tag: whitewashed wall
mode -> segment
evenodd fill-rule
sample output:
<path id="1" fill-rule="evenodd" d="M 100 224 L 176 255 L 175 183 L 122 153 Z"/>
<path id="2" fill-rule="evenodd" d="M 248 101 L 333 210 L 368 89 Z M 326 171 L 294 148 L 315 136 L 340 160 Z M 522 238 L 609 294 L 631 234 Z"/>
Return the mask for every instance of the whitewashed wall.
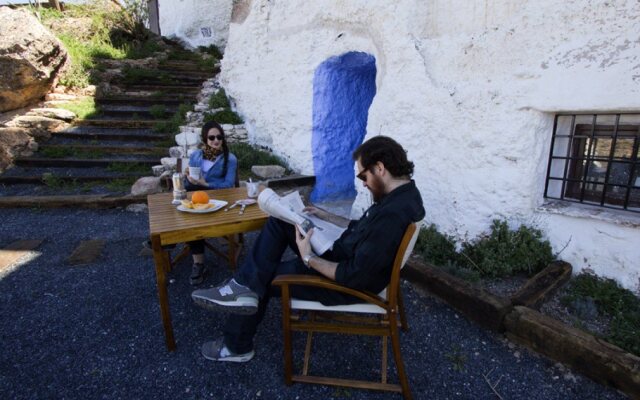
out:
<path id="1" fill-rule="evenodd" d="M 222 49 L 226 46 L 229 30 L 229 23 L 231 18 L 232 0 L 158 0 L 159 23 L 162 36 L 179 38 L 191 47 L 215 45 Z"/>
<path id="2" fill-rule="evenodd" d="M 589 212 L 578 210 L 542 210 L 544 184 L 554 113 L 560 111 L 640 111 L 640 3 L 635 0 L 614 1 L 497 0 L 493 1 L 379 0 L 258 1 L 244 1 L 245 15 L 232 22 L 222 75 L 223 84 L 246 120 L 252 141 L 269 146 L 304 173 L 314 173 L 311 156 L 312 84 L 314 69 L 327 58 L 350 51 L 364 51 L 376 57 L 377 92 L 369 111 L 367 138 L 380 133 L 392 136 L 407 148 L 417 167 L 415 178 L 427 206 L 426 220 L 461 239 L 474 237 L 488 228 L 493 218 L 504 218 L 517 223 L 535 224 L 546 232 L 557 252 L 564 247 L 561 257 L 573 264 L 576 270 L 588 267 L 605 276 L 614 277 L 627 287 L 637 290 L 640 284 L 640 218 L 629 213 L 596 219 Z M 355 215 L 365 206 L 369 198 L 361 193 L 353 206 Z"/>

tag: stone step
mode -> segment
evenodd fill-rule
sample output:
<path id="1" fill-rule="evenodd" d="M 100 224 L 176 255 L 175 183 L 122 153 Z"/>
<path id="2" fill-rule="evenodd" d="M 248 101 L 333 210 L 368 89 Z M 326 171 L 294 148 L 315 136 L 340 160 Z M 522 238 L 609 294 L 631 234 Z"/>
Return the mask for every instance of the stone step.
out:
<path id="1" fill-rule="evenodd" d="M 185 95 L 178 93 L 173 94 L 153 95 L 113 95 L 102 97 L 97 97 L 96 102 L 101 108 L 105 105 L 120 105 L 143 106 L 149 106 L 159 104 L 159 105 L 176 106 L 185 103 L 191 104 L 196 102 L 195 96 L 191 95 Z"/>
<path id="2" fill-rule="evenodd" d="M 169 153 L 166 147 L 144 146 L 130 146 L 98 145 L 76 144 L 50 144 L 48 143 L 39 147 L 39 153 L 45 153 L 47 150 L 63 152 L 67 151 L 76 152 L 89 152 L 105 154 L 125 154 L 129 155 L 134 154 L 143 154 L 161 156 Z"/>
<path id="3" fill-rule="evenodd" d="M 66 158 L 27 157 L 21 157 L 14 160 L 14 165 L 22 167 L 107 167 L 116 164 L 127 165 L 146 165 L 151 166 L 159 164 L 159 158 L 114 158 L 88 159 Z"/>
<path id="4" fill-rule="evenodd" d="M 197 95 L 199 92 L 202 85 L 201 83 L 197 84 L 190 84 L 186 85 L 174 84 L 145 83 L 135 84 L 127 84 L 115 82 L 112 84 L 125 93 L 134 91 L 137 92 L 144 91 L 154 93 L 152 92 L 173 91 L 188 94 Z"/>
<path id="5" fill-rule="evenodd" d="M 73 183 L 98 182 L 109 182 L 120 179 L 127 179 L 132 178 L 136 179 L 141 176 L 139 173 L 133 174 L 124 174 L 123 173 L 116 175 L 97 175 L 75 176 L 70 176 L 50 174 L 51 178 L 64 184 Z M 0 175 L 0 184 L 9 185 L 17 185 L 21 184 L 26 185 L 39 185 L 46 184 L 46 181 L 40 173 L 35 175 L 15 176 L 10 176 Z"/>
<path id="6" fill-rule="evenodd" d="M 125 129 L 120 128 L 116 129 L 110 129 L 106 128 L 91 130 L 93 129 L 87 127 L 85 130 L 66 130 L 52 134 L 52 138 L 69 139 L 77 140 L 94 141 L 153 141 L 158 142 L 167 141 L 172 138 L 169 135 L 158 133 L 154 133 L 149 130 L 142 130 L 128 129 L 130 132 Z"/>
<path id="7" fill-rule="evenodd" d="M 128 87 L 142 85 L 168 86 L 177 87 L 186 87 L 188 88 L 195 87 L 199 88 L 206 79 L 185 77 L 179 78 L 174 78 L 162 76 L 154 77 L 137 78 L 135 83 L 133 82 L 127 82 L 127 80 L 123 78 L 115 78 L 110 82 L 116 85 L 124 85 Z"/>
<path id="8" fill-rule="evenodd" d="M 130 178 L 139 176 L 151 174 L 151 168 L 144 167 L 144 171 L 115 171 L 107 167 L 100 166 L 86 167 L 26 167 L 14 166 L 6 171 L 0 176 L 4 179 L 12 179 L 16 181 L 21 180 L 17 178 L 27 177 L 26 182 L 36 180 L 30 177 L 41 177 L 44 175 L 50 175 L 55 178 L 84 181 L 90 181 L 94 178 L 100 178 L 102 177 L 110 179 Z"/>
<path id="9" fill-rule="evenodd" d="M 19 207 L 24 208 L 61 208 L 65 207 L 82 208 L 110 208 L 121 207 L 137 203 L 146 203 L 146 195 L 142 195 L 134 196 L 130 195 L 120 196 L 98 195 L 59 195 L 57 196 L 8 196 L 0 197 L 0 208 L 15 208 Z"/>
<path id="10" fill-rule="evenodd" d="M 186 69 L 175 68 L 171 66 L 159 66 L 157 70 L 168 75 L 170 77 L 178 79 L 186 78 L 191 79 L 199 79 L 203 81 L 215 77 L 216 74 L 219 73 L 219 69 L 210 70 Z"/>
<path id="11" fill-rule="evenodd" d="M 109 128 L 125 129 L 134 128 L 132 129 L 149 128 L 153 128 L 157 123 L 164 122 L 169 122 L 166 120 L 122 120 L 100 119 L 87 119 L 85 120 L 75 120 L 70 124 L 73 126 L 85 126 Z"/>
<path id="12" fill-rule="evenodd" d="M 219 67 L 204 67 L 198 63 L 187 61 L 171 60 L 167 60 L 159 63 L 158 68 L 162 69 L 166 69 L 178 71 L 183 71 L 206 72 L 215 73 L 219 72 Z"/>

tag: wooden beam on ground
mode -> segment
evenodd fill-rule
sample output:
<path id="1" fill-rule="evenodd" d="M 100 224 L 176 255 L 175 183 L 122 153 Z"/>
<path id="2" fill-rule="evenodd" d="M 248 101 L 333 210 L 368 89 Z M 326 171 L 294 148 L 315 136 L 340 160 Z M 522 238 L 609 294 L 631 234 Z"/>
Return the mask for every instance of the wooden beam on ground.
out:
<path id="1" fill-rule="evenodd" d="M 0 277 L 1 277 L 10 272 L 11 267 L 22 258 L 26 256 L 38 247 L 44 240 L 20 240 L 10 244 L 4 248 L 0 250 Z"/>

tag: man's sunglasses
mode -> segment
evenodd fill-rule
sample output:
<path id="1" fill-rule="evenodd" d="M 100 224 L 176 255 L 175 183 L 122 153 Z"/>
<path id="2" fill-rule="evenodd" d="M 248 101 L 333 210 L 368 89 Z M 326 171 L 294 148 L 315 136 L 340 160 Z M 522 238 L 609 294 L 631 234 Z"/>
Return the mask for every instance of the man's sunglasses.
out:
<path id="1" fill-rule="evenodd" d="M 364 182 L 366 182 L 367 179 L 366 174 L 367 170 L 368 172 L 368 168 L 366 168 L 364 169 L 356 175 L 357 178 Z"/>
<path id="2" fill-rule="evenodd" d="M 221 141 L 225 138 L 224 137 L 223 135 L 211 135 L 213 136 L 208 136 L 207 140 L 208 139 L 210 141 L 214 141 L 216 139 Z"/>

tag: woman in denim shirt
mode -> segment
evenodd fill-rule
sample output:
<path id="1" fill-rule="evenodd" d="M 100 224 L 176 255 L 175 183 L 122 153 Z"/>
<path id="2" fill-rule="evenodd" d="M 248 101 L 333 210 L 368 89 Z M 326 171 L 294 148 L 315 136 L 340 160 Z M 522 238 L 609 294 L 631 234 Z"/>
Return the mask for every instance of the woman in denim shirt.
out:
<path id="1" fill-rule="evenodd" d="M 204 146 L 192 153 L 189 159 L 189 165 L 185 172 L 187 180 L 185 187 L 188 191 L 212 189 L 234 188 L 237 170 L 237 159 L 235 155 L 230 153 L 223 129 L 218 123 L 211 121 L 204 124 L 201 134 L 201 139 Z M 206 271 L 204 264 L 204 240 L 189 242 L 194 262 L 190 279 L 192 286 L 202 283 Z M 200 175 L 198 179 L 190 177 L 188 167 L 200 167 Z"/>

